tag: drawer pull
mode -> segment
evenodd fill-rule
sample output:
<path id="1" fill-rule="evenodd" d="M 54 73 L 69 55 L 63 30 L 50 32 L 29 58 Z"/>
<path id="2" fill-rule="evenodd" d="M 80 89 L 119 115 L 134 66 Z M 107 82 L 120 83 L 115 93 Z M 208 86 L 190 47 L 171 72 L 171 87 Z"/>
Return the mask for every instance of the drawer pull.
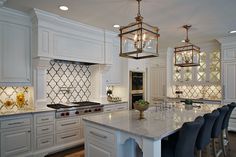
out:
<path id="1" fill-rule="evenodd" d="M 61 126 L 64 126 L 76 124 L 76 122 L 72 122 L 72 123 L 61 124 Z"/>
<path id="2" fill-rule="evenodd" d="M 92 131 L 90 131 L 91 134 L 96 136 L 102 138 L 106 139 L 107 137 L 107 136 L 99 134 L 100 133 L 96 133 Z"/>
<path id="3" fill-rule="evenodd" d="M 64 139 L 76 136 L 78 134 L 75 134 L 71 135 L 62 137 L 60 138 Z"/>
<path id="4" fill-rule="evenodd" d="M 8 125 L 17 125 L 25 123 L 23 122 L 17 122 L 13 123 L 9 123 Z"/>
<path id="5" fill-rule="evenodd" d="M 43 141 L 40 143 L 44 144 L 50 142 L 48 141 Z"/>
<path id="6" fill-rule="evenodd" d="M 48 128 L 44 128 L 46 129 L 42 129 L 41 131 L 48 131 L 50 129 Z"/>
<path id="7" fill-rule="evenodd" d="M 44 121 L 48 121 L 50 119 L 48 118 L 45 118 L 40 120 Z"/>

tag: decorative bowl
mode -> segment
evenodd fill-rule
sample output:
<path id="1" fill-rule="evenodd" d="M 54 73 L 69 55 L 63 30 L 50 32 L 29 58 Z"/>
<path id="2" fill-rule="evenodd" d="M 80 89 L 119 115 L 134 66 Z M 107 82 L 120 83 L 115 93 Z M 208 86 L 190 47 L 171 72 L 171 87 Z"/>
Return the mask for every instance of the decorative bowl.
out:
<path id="1" fill-rule="evenodd" d="M 138 100 L 140 101 L 136 101 L 134 104 L 134 109 L 138 110 L 140 112 L 139 119 L 145 119 L 144 115 L 144 111 L 148 109 L 149 105 L 149 102 L 148 102 L 144 100 Z"/>

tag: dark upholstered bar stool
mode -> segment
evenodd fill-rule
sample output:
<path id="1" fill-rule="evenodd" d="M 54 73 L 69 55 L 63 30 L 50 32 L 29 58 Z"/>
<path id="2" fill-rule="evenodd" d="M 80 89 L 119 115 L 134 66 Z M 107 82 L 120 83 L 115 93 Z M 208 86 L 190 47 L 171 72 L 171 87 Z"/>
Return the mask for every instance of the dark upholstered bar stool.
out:
<path id="1" fill-rule="evenodd" d="M 216 145 L 216 141 L 218 138 L 219 142 L 221 142 L 220 137 L 222 136 L 220 136 L 222 131 L 222 127 L 223 121 L 229 109 L 229 107 L 225 106 L 223 107 L 218 109 L 218 110 L 220 113 L 220 114 L 217 119 L 216 119 L 212 129 L 211 137 L 212 139 L 212 144 L 214 157 L 219 157 L 222 152 L 224 156 L 223 149 L 223 148 L 220 148 L 217 152 Z M 221 144 L 221 147 L 222 147 L 223 144 Z"/>
<path id="2" fill-rule="evenodd" d="M 226 147 L 227 145 L 229 149 L 229 146 L 230 148 L 229 143 L 228 129 L 229 121 L 230 117 L 233 110 L 236 106 L 236 103 L 232 102 L 233 103 L 226 105 L 230 108 L 229 109 L 223 121 L 222 128 L 221 139 L 221 143 L 225 145 L 221 146 L 223 147 L 223 152 L 225 155 L 226 157 Z"/>
<path id="3" fill-rule="evenodd" d="M 202 152 L 208 145 L 209 147 L 209 145 L 211 141 L 211 134 L 212 128 L 216 119 L 217 119 L 220 114 L 221 113 L 217 110 L 215 110 L 211 113 L 206 114 L 203 116 L 205 121 L 199 132 L 198 137 L 197 135 L 196 145 L 198 157 L 201 157 L 202 156 Z"/>
<path id="4" fill-rule="evenodd" d="M 175 141 L 168 139 L 170 140 L 163 140 L 162 143 L 162 157 L 194 157 L 194 151 L 196 139 L 200 129 L 204 123 L 204 118 L 202 117 L 197 117 L 194 122 L 188 122 L 184 123 L 180 130 L 179 129 L 178 135 Z"/>

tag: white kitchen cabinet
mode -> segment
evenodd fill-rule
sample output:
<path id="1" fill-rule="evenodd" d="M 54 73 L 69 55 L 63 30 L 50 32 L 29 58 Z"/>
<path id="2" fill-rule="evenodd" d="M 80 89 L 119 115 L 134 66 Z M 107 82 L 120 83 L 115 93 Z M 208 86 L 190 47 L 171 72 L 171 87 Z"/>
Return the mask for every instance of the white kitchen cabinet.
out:
<path id="1" fill-rule="evenodd" d="M 109 131 L 110 130 L 105 130 L 98 128 L 94 127 L 86 126 L 86 141 L 85 145 L 86 149 L 85 155 L 86 153 L 86 157 L 115 157 L 116 155 L 115 151 L 116 149 L 114 147 L 116 139 L 114 133 Z"/>
<path id="2" fill-rule="evenodd" d="M 224 63 L 223 64 L 223 82 L 222 80 L 223 86 L 223 100 L 230 103 L 231 102 L 236 102 L 236 79 L 235 81 L 236 75 L 236 62 L 226 62 Z"/>
<path id="3" fill-rule="evenodd" d="M 129 103 L 116 103 L 112 104 L 104 105 L 104 109 L 103 107 L 104 112 L 113 112 L 117 111 L 128 110 L 129 109 L 128 104 Z"/>
<path id="4" fill-rule="evenodd" d="M 2 133 L 1 134 L 1 157 L 16 156 L 22 154 L 27 153 L 31 151 L 31 129 L 29 128 L 25 128 L 23 129 L 16 129 L 16 131 L 6 131 Z"/>
<path id="5" fill-rule="evenodd" d="M 112 61 L 111 63 L 113 64 L 108 65 L 107 70 L 104 75 L 105 83 L 107 85 L 112 85 L 121 84 L 122 82 L 122 58 L 119 57 L 119 46 L 117 45 L 113 45 L 112 47 L 112 51 L 110 52 L 112 55 Z"/>
<path id="6" fill-rule="evenodd" d="M 231 37 L 227 37 L 219 39 L 218 40 L 221 44 L 221 67 L 222 65 L 221 72 L 221 81 L 223 97 L 223 104 L 227 105 L 228 104 L 232 102 L 236 102 L 236 57 L 236 36 L 229 36 Z M 234 110 L 231 115 L 229 122 L 229 130 L 236 131 L 236 110 Z"/>
<path id="7" fill-rule="evenodd" d="M 47 149 L 54 146 L 55 142 L 54 141 L 54 130 L 55 116 L 55 112 L 47 112 L 45 113 L 38 113 L 34 114 L 34 143 L 35 147 L 33 148 L 38 151 L 43 149 Z"/>
<path id="8" fill-rule="evenodd" d="M 174 53 L 172 53 L 172 58 L 171 63 L 172 61 L 172 67 L 171 71 L 172 75 L 172 84 L 181 85 L 219 85 L 221 80 L 220 69 L 221 71 L 221 62 L 220 64 L 221 57 L 218 43 L 212 42 L 214 43 L 209 43 L 203 46 L 201 46 L 200 61 L 200 66 L 194 67 L 178 67 L 174 65 L 175 60 Z"/>
<path id="9" fill-rule="evenodd" d="M 0 84 L 3 85 L 30 85 L 31 83 L 31 50 L 30 46 L 31 40 L 30 38 L 31 34 L 31 29 L 30 27 L 13 23 L 4 22 L 0 20 Z"/>
<path id="10" fill-rule="evenodd" d="M 150 92 L 151 100 L 156 99 L 162 99 L 166 97 L 166 67 L 150 67 Z"/>
<path id="11" fill-rule="evenodd" d="M 102 145 L 101 146 L 99 142 L 97 142 L 90 140 L 92 141 L 88 141 L 86 145 L 87 149 L 86 148 L 87 153 L 86 151 L 86 156 L 91 157 L 115 157 L 115 154 L 114 154 L 112 149 L 108 149 L 110 148 Z"/>
<path id="12" fill-rule="evenodd" d="M 24 115 L 22 116 L 15 116 L 1 119 L 0 126 L 1 124 L 0 136 L 1 144 L 0 142 L 0 147 L 1 157 L 20 156 L 18 155 L 26 156 L 31 153 L 32 147 L 32 119 L 31 115 Z"/>

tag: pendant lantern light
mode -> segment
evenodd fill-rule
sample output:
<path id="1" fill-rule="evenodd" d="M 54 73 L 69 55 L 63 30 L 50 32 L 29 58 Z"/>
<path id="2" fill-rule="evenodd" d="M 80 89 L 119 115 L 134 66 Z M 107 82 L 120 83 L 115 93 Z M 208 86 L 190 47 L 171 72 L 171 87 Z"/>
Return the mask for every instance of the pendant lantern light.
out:
<path id="1" fill-rule="evenodd" d="M 197 46 L 191 43 L 190 42 L 188 35 L 189 30 L 191 27 L 191 25 L 184 25 L 183 28 L 186 29 L 186 39 L 184 41 L 184 45 L 179 47 L 175 47 L 174 53 L 175 55 L 175 66 L 183 67 L 187 67 L 200 66 L 200 47 Z"/>
<path id="2" fill-rule="evenodd" d="M 138 4 L 138 10 L 137 17 L 135 17 L 135 22 L 129 24 L 129 25 L 121 27 L 119 36 L 120 38 L 120 56 L 123 57 L 137 59 L 142 59 L 146 58 L 157 57 L 158 55 L 158 39 L 160 35 L 158 33 L 159 30 L 158 27 L 155 27 L 143 22 L 143 18 L 140 13 L 140 4 L 141 0 L 137 0 Z"/>

